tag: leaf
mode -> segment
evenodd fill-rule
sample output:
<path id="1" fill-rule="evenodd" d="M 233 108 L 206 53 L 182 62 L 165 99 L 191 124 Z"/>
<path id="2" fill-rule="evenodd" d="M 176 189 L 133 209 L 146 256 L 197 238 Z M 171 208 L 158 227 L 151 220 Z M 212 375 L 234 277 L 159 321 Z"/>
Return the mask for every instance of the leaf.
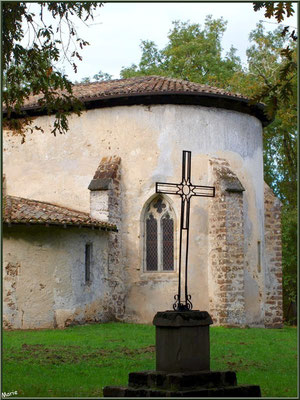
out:
<path id="1" fill-rule="evenodd" d="M 271 18 L 274 14 L 274 3 L 272 2 L 265 2 L 264 5 L 266 9 L 265 12 L 264 16 L 267 18 Z"/>
<path id="2" fill-rule="evenodd" d="M 285 37 L 284 36 L 289 32 L 289 27 L 287 26 L 285 26 L 281 34 L 281 36 Z"/>
<path id="3" fill-rule="evenodd" d="M 78 52 L 76 52 L 76 57 L 81 61 L 82 61 L 82 57 L 80 56 Z"/>
<path id="4" fill-rule="evenodd" d="M 293 30 L 290 36 L 293 40 L 293 41 L 297 41 L 298 38 L 296 34 L 294 33 L 297 31 Z"/>
<path id="5" fill-rule="evenodd" d="M 254 11 L 258 11 L 263 7 L 264 7 L 265 2 L 253 2 L 253 7 Z"/>
<path id="6" fill-rule="evenodd" d="M 278 23 L 280 23 L 284 18 L 285 11 L 284 6 L 284 2 L 279 2 L 278 2 L 276 7 L 275 5 L 275 18 L 276 18 Z"/>
<path id="7" fill-rule="evenodd" d="M 290 61 L 292 58 L 292 57 L 294 50 L 290 49 L 290 48 L 288 45 L 287 47 L 281 50 L 280 54 L 285 57 L 289 59 Z"/>
<path id="8" fill-rule="evenodd" d="M 53 68 L 51 67 L 49 67 L 47 71 L 47 75 L 48 77 L 52 74 Z"/>
<path id="9" fill-rule="evenodd" d="M 286 12 L 287 10 L 287 16 L 288 18 L 294 14 L 294 12 L 293 3 L 291 2 L 285 2 Z"/>

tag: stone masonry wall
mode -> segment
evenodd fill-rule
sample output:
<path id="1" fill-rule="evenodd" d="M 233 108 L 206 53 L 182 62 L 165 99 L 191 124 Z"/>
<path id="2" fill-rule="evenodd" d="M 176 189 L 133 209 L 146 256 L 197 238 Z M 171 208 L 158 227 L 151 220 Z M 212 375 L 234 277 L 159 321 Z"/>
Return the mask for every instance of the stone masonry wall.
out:
<path id="1" fill-rule="evenodd" d="M 216 189 L 216 197 L 209 204 L 209 264 L 208 279 L 210 309 L 209 311 L 215 324 L 218 325 L 245 325 L 244 273 L 244 229 L 243 206 L 243 193 L 244 189 L 240 182 L 234 173 L 230 170 L 228 162 L 222 159 L 212 159 L 210 162 L 214 179 L 214 185 Z"/>
<path id="2" fill-rule="evenodd" d="M 279 199 L 274 194 L 270 187 L 265 183 L 264 191 L 265 201 L 264 199 L 265 207 L 265 269 L 266 273 L 265 280 L 266 284 L 265 301 L 265 327 L 281 327 L 283 323 L 282 281 L 282 255 L 281 232 L 281 209 L 282 205 Z"/>
<path id="3" fill-rule="evenodd" d="M 123 266 L 121 262 L 122 246 L 121 240 L 122 222 L 121 184 L 121 161 L 120 157 L 112 156 L 110 157 L 103 157 L 89 186 L 91 193 L 91 212 L 91 216 L 117 225 L 118 232 L 110 232 L 108 244 L 109 246 L 108 269 L 108 284 L 111 289 L 111 298 L 109 307 L 112 315 L 112 319 L 122 320 L 125 309 L 125 294 Z"/>

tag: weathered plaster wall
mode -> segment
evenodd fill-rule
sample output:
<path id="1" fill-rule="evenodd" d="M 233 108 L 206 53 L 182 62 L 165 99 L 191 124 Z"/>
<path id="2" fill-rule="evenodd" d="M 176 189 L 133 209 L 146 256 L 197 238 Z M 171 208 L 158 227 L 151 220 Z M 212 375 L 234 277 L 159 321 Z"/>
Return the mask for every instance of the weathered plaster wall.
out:
<path id="1" fill-rule="evenodd" d="M 4 137 L 4 171 L 7 177 L 7 190 L 8 194 L 41 200 L 89 212 L 90 203 L 88 187 L 102 157 L 116 155 L 122 159 L 122 179 L 120 187 L 121 192 L 123 221 L 121 230 L 122 252 L 120 261 L 123 266 L 127 297 L 125 303 L 127 321 L 151 322 L 157 309 L 170 309 L 177 286 L 177 273 L 150 274 L 143 271 L 143 263 L 141 217 L 144 205 L 155 192 L 155 181 L 176 182 L 181 181 L 181 164 L 182 150 L 192 150 L 192 184 L 213 185 L 213 177 L 209 161 L 212 157 L 226 159 L 245 189 L 243 197 L 245 226 L 245 271 L 246 310 L 249 314 L 249 323 L 260 323 L 263 318 L 263 310 L 250 302 L 264 286 L 261 276 L 257 276 L 257 241 L 260 240 L 264 249 L 264 224 L 262 131 L 261 122 L 254 117 L 233 111 L 198 106 L 157 105 L 153 106 L 125 106 L 99 109 L 87 111 L 79 118 L 74 116 L 70 121 L 70 131 L 64 135 L 52 137 L 48 125 L 49 117 L 38 118 L 45 131 L 44 135 L 39 132 L 28 135 L 25 143 L 21 145 L 20 139 Z M 209 309 L 208 280 L 208 205 L 213 199 L 193 198 L 191 210 L 192 220 L 190 230 L 190 260 L 189 264 L 192 300 L 195 309 Z M 180 199 L 169 196 L 176 214 L 180 215 Z M 30 185 L 24 179 L 23 170 L 30 171 Z"/>
<path id="2" fill-rule="evenodd" d="M 108 259 L 107 246 L 108 234 L 103 232 L 85 229 L 26 226 L 14 226 L 4 229 L 3 256 L 3 316 L 5 328 L 24 329 L 64 327 L 77 322 L 106 321 L 112 317 L 109 310 L 110 296 L 108 284 L 107 257 Z M 91 266 L 91 283 L 85 283 L 85 243 L 93 243 L 93 262 Z"/>

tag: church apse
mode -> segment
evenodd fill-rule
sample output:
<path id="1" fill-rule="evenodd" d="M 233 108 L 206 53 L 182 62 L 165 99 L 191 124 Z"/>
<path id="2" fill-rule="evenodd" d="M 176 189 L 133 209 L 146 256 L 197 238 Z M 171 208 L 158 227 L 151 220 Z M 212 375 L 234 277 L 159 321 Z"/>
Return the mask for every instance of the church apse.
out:
<path id="1" fill-rule="evenodd" d="M 193 219 L 190 232 L 189 271 L 190 286 L 194 309 L 207 310 L 212 313 L 216 324 L 231 324 L 261 326 L 280 326 L 282 311 L 282 294 L 280 212 L 277 200 L 268 196 L 264 211 L 262 127 L 268 124 L 261 106 L 249 105 L 246 98 L 222 90 L 176 79 L 148 76 L 73 86 L 79 98 L 85 92 L 86 112 L 79 117 L 70 117 L 70 133 L 53 138 L 48 124 L 54 116 L 41 115 L 38 107 L 29 102 L 28 106 L 40 125 L 45 129 L 45 135 L 34 132 L 22 146 L 16 138 L 4 133 L 3 163 L 8 194 L 79 211 L 95 219 L 97 225 L 101 221 L 116 224 L 118 231 L 105 232 L 108 258 L 104 266 L 103 277 L 109 316 L 114 320 L 151 324 L 155 312 L 172 308 L 178 285 L 178 254 L 180 210 L 180 199 L 160 192 L 161 198 L 155 193 L 155 182 L 177 182 L 181 171 L 179 156 L 184 148 L 193 151 L 193 182 L 218 186 L 217 197 L 212 199 L 201 198 L 191 202 L 191 215 Z M 229 175 L 246 189 L 225 186 Z M 73 247 L 63 220 L 60 228 L 66 238 L 65 245 Z M 19 243 L 11 238 L 12 254 L 19 252 Z M 24 301 L 18 308 L 25 310 L 23 321 L 26 322 L 26 308 L 33 307 Z M 22 253 L 20 272 L 18 280 L 24 273 L 24 258 Z M 15 300 L 15 290 L 8 286 L 9 298 Z M 32 271 L 39 267 L 42 258 L 36 257 Z M 65 275 L 61 280 L 69 291 L 70 282 Z M 83 264 L 86 245 L 90 242 L 84 241 L 81 254 Z M 77 226 L 72 228 L 79 237 L 81 230 Z M 52 258 L 58 254 L 53 250 L 49 250 Z M 93 241 L 93 254 L 96 255 L 96 245 Z M 12 280 L 13 276 L 8 275 L 7 285 Z M 52 227 L 44 226 L 45 233 Z M 48 289 L 38 290 L 41 295 Z M 11 306 L 7 314 L 14 312 Z M 24 236 L 29 235 L 26 227 Z M 58 309 L 65 310 L 63 305 Z"/>

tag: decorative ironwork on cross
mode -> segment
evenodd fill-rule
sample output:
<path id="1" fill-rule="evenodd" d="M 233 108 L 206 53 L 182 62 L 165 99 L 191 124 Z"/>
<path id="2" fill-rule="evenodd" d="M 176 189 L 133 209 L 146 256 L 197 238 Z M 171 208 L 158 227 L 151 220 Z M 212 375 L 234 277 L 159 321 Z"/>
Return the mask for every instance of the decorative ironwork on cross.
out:
<path id="1" fill-rule="evenodd" d="M 174 296 L 175 302 L 173 305 L 173 309 L 179 311 L 184 311 L 191 310 L 193 307 L 191 300 L 191 295 L 188 294 L 187 280 L 188 276 L 188 258 L 189 236 L 190 208 L 190 201 L 193 196 L 210 197 L 215 197 L 215 187 L 194 185 L 191 182 L 191 151 L 183 151 L 182 168 L 182 180 L 180 184 L 170 183 L 156 182 L 156 193 L 160 193 L 172 195 L 179 195 L 181 199 L 180 237 L 179 250 L 179 272 L 178 293 Z M 184 300 L 182 300 L 181 293 L 181 265 L 182 253 L 183 231 L 186 231 L 185 262 L 184 281 Z"/>

